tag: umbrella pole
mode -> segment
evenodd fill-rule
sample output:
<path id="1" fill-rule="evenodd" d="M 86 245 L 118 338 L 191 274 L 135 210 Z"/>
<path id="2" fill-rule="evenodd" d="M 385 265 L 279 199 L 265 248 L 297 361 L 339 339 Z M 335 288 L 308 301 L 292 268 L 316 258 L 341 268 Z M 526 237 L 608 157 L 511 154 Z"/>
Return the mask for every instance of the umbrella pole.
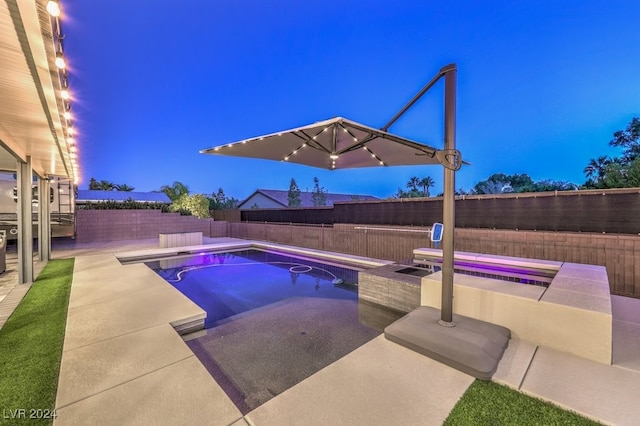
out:
<path id="1" fill-rule="evenodd" d="M 450 327 L 456 326 L 452 319 L 453 303 L 453 283 L 455 208 L 455 168 L 444 166 L 443 226 L 443 254 L 442 277 L 441 317 L 439 324 Z M 454 153 L 456 148 L 455 134 L 456 118 L 456 88 L 457 70 L 455 64 L 450 64 L 441 69 L 445 77 L 444 133 L 445 139 L 444 152 Z M 456 162 L 461 160 L 456 158 L 450 158 L 450 161 Z"/>
<path id="2" fill-rule="evenodd" d="M 439 73 L 398 113 L 380 130 L 386 131 L 393 124 L 431 88 L 441 77 L 445 77 L 444 123 L 445 145 L 438 159 L 444 167 L 443 237 L 442 295 L 441 304 L 441 319 L 437 322 L 444 326 L 452 327 L 456 325 L 452 320 L 453 292 L 454 238 L 455 218 L 454 204 L 455 200 L 455 172 L 461 165 L 460 153 L 456 149 L 455 133 L 456 123 L 456 99 L 457 69 L 455 64 L 449 64 L 440 69 Z"/>
<path id="3" fill-rule="evenodd" d="M 445 148 L 437 153 L 439 162 L 444 166 L 443 237 L 442 294 L 440 313 L 437 309 L 427 306 L 420 306 L 399 320 L 385 328 L 385 338 L 482 380 L 491 380 L 508 345 L 511 334 L 507 328 L 461 315 L 456 318 L 460 326 L 456 328 L 453 319 L 453 285 L 455 210 L 455 172 L 461 165 L 461 154 L 455 149 L 456 81 L 457 73 L 455 63 L 442 68 L 440 74 L 445 76 L 445 91 L 444 126 Z M 491 341 L 491 350 L 486 350 L 486 341 Z M 436 320 L 439 314 L 441 319 Z"/>

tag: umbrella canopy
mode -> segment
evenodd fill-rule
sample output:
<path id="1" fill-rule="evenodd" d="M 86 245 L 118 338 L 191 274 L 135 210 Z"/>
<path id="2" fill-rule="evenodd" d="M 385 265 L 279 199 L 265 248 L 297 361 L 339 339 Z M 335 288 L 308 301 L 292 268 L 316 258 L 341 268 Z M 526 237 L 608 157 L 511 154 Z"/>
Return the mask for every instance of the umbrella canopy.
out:
<path id="1" fill-rule="evenodd" d="M 276 160 L 295 163 L 332 170 L 337 169 L 404 165 L 427 165 L 440 164 L 435 148 L 339 117 L 305 126 L 201 150 L 201 153 Z"/>

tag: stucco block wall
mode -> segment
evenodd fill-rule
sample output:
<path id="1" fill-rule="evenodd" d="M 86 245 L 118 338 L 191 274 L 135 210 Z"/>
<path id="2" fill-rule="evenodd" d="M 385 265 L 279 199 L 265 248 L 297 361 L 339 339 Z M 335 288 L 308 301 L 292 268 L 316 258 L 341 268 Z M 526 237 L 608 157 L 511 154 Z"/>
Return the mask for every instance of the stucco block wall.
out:
<path id="1" fill-rule="evenodd" d="M 195 232 L 202 232 L 203 236 L 208 237 L 227 236 L 227 222 L 217 222 L 210 218 L 201 219 L 191 216 L 182 216 L 177 213 L 163 213 L 158 210 L 77 210 L 76 215 L 76 240 L 81 243 L 92 242 L 100 242 L 139 239 L 152 238 L 157 238 L 160 233 Z"/>

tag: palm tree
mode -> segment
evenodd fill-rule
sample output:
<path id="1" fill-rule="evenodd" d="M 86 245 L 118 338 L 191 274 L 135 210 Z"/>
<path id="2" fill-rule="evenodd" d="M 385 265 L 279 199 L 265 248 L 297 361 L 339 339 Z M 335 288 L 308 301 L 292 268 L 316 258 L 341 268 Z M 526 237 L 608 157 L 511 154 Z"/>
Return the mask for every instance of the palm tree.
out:
<path id="1" fill-rule="evenodd" d="M 106 191 L 112 191 L 116 189 L 116 188 L 115 184 L 109 181 L 105 180 L 101 180 L 98 184 L 99 188 L 97 188 Z"/>
<path id="2" fill-rule="evenodd" d="M 425 197 L 429 197 L 430 196 L 429 192 L 429 188 L 434 186 L 435 184 L 434 180 L 430 177 L 428 176 L 423 178 L 419 180 L 419 185 L 423 187 L 423 193 Z"/>
<path id="3" fill-rule="evenodd" d="M 605 176 L 607 166 L 613 161 L 607 156 L 601 156 L 596 159 L 590 159 L 588 165 L 585 167 L 584 172 L 587 178 L 595 178 L 599 183 L 603 180 Z"/>
<path id="4" fill-rule="evenodd" d="M 160 191 L 165 193 L 172 201 L 176 201 L 176 200 L 184 195 L 188 195 L 189 191 L 188 187 L 179 181 L 176 181 L 170 186 L 165 185 L 160 188 Z"/>
<path id="5" fill-rule="evenodd" d="M 130 186 L 126 184 L 117 184 L 115 185 L 114 185 L 116 190 L 119 191 L 130 192 L 134 190 L 135 188 Z"/>
<path id="6" fill-rule="evenodd" d="M 88 189 L 93 190 L 102 190 L 111 191 L 115 189 L 115 185 L 113 183 L 106 180 L 97 181 L 96 179 L 92 177 L 89 182 L 89 184 Z"/>
<path id="7" fill-rule="evenodd" d="M 407 183 L 406 187 L 412 191 L 417 191 L 417 188 L 420 184 L 420 180 L 419 178 L 414 176 L 415 177 L 411 177 Z"/>

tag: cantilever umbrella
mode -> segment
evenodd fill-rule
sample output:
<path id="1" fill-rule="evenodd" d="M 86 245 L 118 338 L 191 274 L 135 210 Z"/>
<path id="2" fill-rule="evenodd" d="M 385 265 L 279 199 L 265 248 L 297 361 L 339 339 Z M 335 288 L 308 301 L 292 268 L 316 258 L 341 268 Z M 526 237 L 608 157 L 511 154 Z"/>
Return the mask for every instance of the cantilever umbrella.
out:
<path id="1" fill-rule="evenodd" d="M 462 164 L 461 155 L 455 148 L 455 123 L 456 67 L 452 64 L 442 68 L 438 74 L 385 126 L 380 131 L 343 118 L 335 118 L 306 126 L 203 150 L 202 153 L 269 159 L 292 162 L 328 169 L 404 165 L 441 164 L 444 168 L 442 293 L 440 319 L 435 321 L 433 308 L 420 307 L 385 329 L 385 334 L 389 339 L 453 367 L 487 381 L 495 371 L 509 340 L 509 329 L 469 318 L 457 317 L 464 324 L 460 327 L 454 327 L 453 316 L 453 285 L 455 172 Z M 444 149 L 440 150 L 388 133 L 388 128 L 443 76 L 445 77 L 444 123 L 445 143 Z"/>
<path id="2" fill-rule="evenodd" d="M 309 125 L 227 144 L 200 151 L 201 153 L 267 159 L 297 163 L 331 170 L 335 169 L 386 166 L 439 164 L 436 157 L 437 149 L 339 117 Z"/>
<path id="3" fill-rule="evenodd" d="M 266 159 L 297 163 L 330 170 L 348 168 L 395 166 L 402 165 L 444 165 L 445 171 L 443 224 L 443 270 L 442 314 L 441 323 L 452 326 L 454 200 L 455 172 L 462 164 L 460 153 L 455 149 L 455 128 L 456 66 L 452 64 L 442 68 L 438 74 L 385 126 L 380 130 L 339 117 L 292 129 L 201 150 L 200 153 Z M 441 150 L 389 133 L 388 128 L 443 76 L 445 77 L 445 149 Z"/>

